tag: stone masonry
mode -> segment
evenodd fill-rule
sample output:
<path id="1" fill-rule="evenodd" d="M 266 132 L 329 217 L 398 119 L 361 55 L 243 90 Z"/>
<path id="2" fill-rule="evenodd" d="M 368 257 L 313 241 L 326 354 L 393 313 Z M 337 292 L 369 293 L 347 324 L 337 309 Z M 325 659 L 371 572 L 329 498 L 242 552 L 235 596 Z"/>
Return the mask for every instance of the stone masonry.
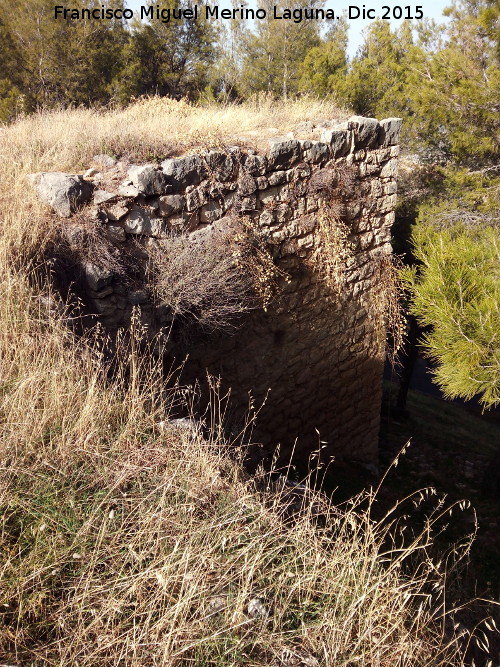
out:
<path id="1" fill-rule="evenodd" d="M 236 333 L 203 338 L 188 348 L 189 358 L 183 370 L 186 383 L 205 376 L 205 369 L 222 379 L 223 390 L 231 388 L 228 418 L 236 431 L 242 422 L 251 397 L 259 410 L 252 438 L 272 453 L 277 444 L 284 459 L 293 451 L 304 460 L 322 443 L 324 457 L 334 456 L 373 464 L 377 462 L 377 446 L 386 336 L 380 283 L 382 266 L 391 253 L 391 230 L 395 210 L 398 145 L 401 120 L 392 118 L 381 121 L 356 116 L 341 124 L 325 123 L 318 129 L 308 122 L 309 138 L 281 137 L 272 140 L 265 154 L 241 146 L 167 159 L 160 164 L 128 165 L 104 156 L 96 156 L 94 167 L 82 175 L 36 174 L 30 177 L 40 196 L 68 221 L 64 223 L 70 244 L 78 243 L 80 229 L 74 211 L 86 200 L 91 206 L 89 212 L 99 221 L 111 245 L 137 263 L 134 281 L 126 282 L 97 260 L 82 261 L 87 306 L 109 330 L 129 326 L 132 309 L 139 306 L 142 319 L 152 333 L 170 325 L 171 313 L 160 303 L 156 303 L 144 277 L 151 245 L 162 246 L 178 234 L 210 233 L 221 219 L 244 216 L 258 229 L 276 264 L 290 279 L 279 281 L 277 293 L 269 308 L 248 313 Z M 326 278 L 320 258 L 325 251 L 320 221 L 329 211 L 347 227 L 349 246 L 340 287 L 335 290 Z"/>

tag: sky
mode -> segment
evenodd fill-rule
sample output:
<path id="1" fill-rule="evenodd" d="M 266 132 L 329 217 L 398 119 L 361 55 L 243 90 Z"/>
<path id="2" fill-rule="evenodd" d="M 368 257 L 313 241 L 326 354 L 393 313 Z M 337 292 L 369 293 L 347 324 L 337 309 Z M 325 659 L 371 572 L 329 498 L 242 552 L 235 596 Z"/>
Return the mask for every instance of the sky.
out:
<path id="1" fill-rule="evenodd" d="M 375 2 L 367 0 L 363 3 L 356 0 L 348 0 L 353 4 L 336 2 L 327 0 L 324 8 L 331 8 L 337 13 L 341 13 L 343 9 L 347 9 L 351 6 L 356 7 L 362 12 L 363 8 L 375 10 L 375 16 L 380 17 L 384 7 L 389 7 L 391 11 L 396 7 L 400 6 L 405 14 L 408 6 L 413 15 L 417 7 L 421 7 L 424 18 L 429 18 L 440 22 L 445 20 L 442 15 L 443 9 L 451 4 L 451 0 L 416 0 L 416 3 L 399 5 L 393 0 L 383 0 Z M 370 19 L 363 20 L 361 17 L 350 21 L 348 54 L 352 58 L 363 41 L 362 31 L 370 23 Z M 228 0 L 212 0 L 208 2 L 204 0 L 199 0 L 198 4 L 208 4 L 213 5 L 218 4 L 222 8 L 231 6 Z M 137 11 L 141 5 L 147 5 L 146 0 L 127 0 L 127 7 Z M 391 20 L 391 26 L 398 26 L 403 20 Z M 249 0 L 247 7 L 255 7 L 256 3 Z M 404 0 L 407 4 L 410 0 Z M 157 4 L 161 5 L 161 0 Z"/>

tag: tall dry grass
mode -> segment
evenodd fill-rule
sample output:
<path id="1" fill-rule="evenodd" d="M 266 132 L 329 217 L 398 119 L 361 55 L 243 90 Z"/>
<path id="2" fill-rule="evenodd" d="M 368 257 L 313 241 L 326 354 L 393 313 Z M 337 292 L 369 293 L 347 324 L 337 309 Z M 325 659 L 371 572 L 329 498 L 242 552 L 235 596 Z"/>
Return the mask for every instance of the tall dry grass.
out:
<path id="1" fill-rule="evenodd" d="M 52 236 L 53 221 L 25 190 L 22 173 L 39 169 L 74 169 L 126 127 L 118 141 L 126 148 L 130 133 L 145 146 L 156 137 L 147 120 L 160 124 L 157 101 L 106 115 L 80 110 L 33 116 L 1 131 L 0 327 L 0 657 L 12 665 L 367 665 L 458 665 L 462 662 L 444 598 L 446 564 L 439 565 L 430 554 L 434 528 L 448 511 L 440 503 L 420 534 L 401 544 L 391 515 L 377 523 L 370 516 L 373 493 L 337 509 L 313 491 L 297 490 L 298 504 L 290 520 L 289 487 L 277 488 L 265 474 L 249 479 L 237 459 L 231 456 L 221 434 L 217 399 L 205 431 L 169 421 L 173 404 L 190 399 L 183 387 L 166 395 L 158 362 L 132 341 L 118 348 L 111 377 L 101 350 L 99 331 L 77 340 L 44 287 L 36 283 L 42 249 Z M 206 111 L 187 110 L 193 117 Z"/>
<path id="2" fill-rule="evenodd" d="M 79 108 L 69 111 L 49 111 L 19 120 L 11 126 L 0 128 L 0 156 L 8 158 L 10 169 L 17 173 L 50 170 L 70 171 L 85 168 L 93 155 L 104 153 L 144 158 L 174 154 L 200 146 L 214 147 L 222 143 L 228 145 L 244 142 L 257 144 L 268 137 L 293 131 L 298 123 L 305 120 L 344 118 L 348 113 L 329 102 L 309 98 L 288 102 L 276 101 L 264 95 L 242 105 L 233 104 L 196 106 L 185 102 L 156 97 L 140 100 L 124 109 L 103 111 Z"/>

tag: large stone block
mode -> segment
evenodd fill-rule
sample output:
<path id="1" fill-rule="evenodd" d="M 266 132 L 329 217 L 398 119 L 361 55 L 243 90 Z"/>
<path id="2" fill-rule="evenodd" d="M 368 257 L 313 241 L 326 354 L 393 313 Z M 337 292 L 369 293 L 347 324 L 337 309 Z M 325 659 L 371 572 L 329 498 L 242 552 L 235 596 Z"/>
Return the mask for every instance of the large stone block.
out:
<path id="1" fill-rule="evenodd" d="M 218 151 L 211 151 L 203 155 L 203 156 L 208 168 L 208 174 L 211 179 L 223 182 L 231 180 L 235 176 L 236 170 L 236 163 L 231 154 Z"/>
<path id="2" fill-rule="evenodd" d="M 367 147 L 373 147 L 378 145 L 379 130 L 380 126 L 378 119 L 359 116 L 352 116 L 348 121 L 350 129 L 352 129 L 354 136 L 355 149 L 358 150 Z"/>
<path id="3" fill-rule="evenodd" d="M 291 166 L 301 158 L 301 148 L 299 140 L 289 139 L 284 139 L 276 138 L 270 140 L 270 149 L 268 157 L 268 164 L 270 169 L 274 170 L 286 168 Z"/>
<path id="4" fill-rule="evenodd" d="M 323 142 L 329 146 L 333 157 L 339 157 L 347 155 L 349 153 L 351 145 L 351 132 L 346 129 L 334 129 L 332 130 L 324 130 L 321 135 L 321 142 Z"/>
<path id="5" fill-rule="evenodd" d="M 128 176 L 131 181 L 133 186 L 142 194 L 147 195 L 160 195 L 165 193 L 166 179 L 162 171 L 158 169 L 155 165 L 149 165 L 135 166 L 131 166 L 128 171 Z"/>
<path id="6" fill-rule="evenodd" d="M 171 186 L 173 191 L 178 191 L 190 185 L 197 185 L 208 176 L 208 169 L 202 157 L 195 155 L 191 155 L 181 158 L 164 160 L 161 164 L 164 173 L 167 178 L 167 183 Z"/>
<path id="7" fill-rule="evenodd" d="M 81 175 L 75 175 L 58 172 L 42 172 L 28 175 L 28 180 L 35 188 L 40 199 L 49 205 L 60 217 L 68 217 L 80 207 L 90 201 L 93 190 L 92 184 L 84 180 Z"/>
<path id="8" fill-rule="evenodd" d="M 388 118 L 380 121 L 379 139 L 379 145 L 384 146 L 392 146 L 398 144 L 402 125 L 402 118 Z"/>

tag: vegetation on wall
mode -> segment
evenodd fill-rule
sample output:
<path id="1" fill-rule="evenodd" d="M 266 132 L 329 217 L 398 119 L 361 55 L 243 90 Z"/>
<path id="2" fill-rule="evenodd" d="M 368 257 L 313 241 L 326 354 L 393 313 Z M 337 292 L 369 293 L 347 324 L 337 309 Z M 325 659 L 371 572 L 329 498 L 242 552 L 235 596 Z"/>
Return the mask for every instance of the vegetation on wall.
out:
<path id="1" fill-rule="evenodd" d="M 255 33 L 236 20 L 223 29 L 208 22 L 182 28 L 148 23 L 47 21 L 54 8 L 51 0 L 0 1 L 0 113 L 1 131 L 0 196 L 3 223 L 0 232 L 1 293 L 0 306 L 0 654 L 12 662 L 96 665 L 154 661 L 158 664 L 239 665 L 347 664 L 462 665 L 464 652 L 474 640 L 445 602 L 452 563 L 467 555 L 471 534 L 456 548 L 434 558 L 431 545 L 465 503 L 450 508 L 438 497 L 434 513 L 427 504 L 434 491 L 419 492 L 406 500 L 405 515 L 425 507 L 425 530 L 417 534 L 391 514 L 375 523 L 371 511 L 377 494 L 369 493 L 338 509 L 310 488 L 298 500 L 265 476 L 249 480 L 240 462 L 229 458 L 218 422 L 207 415 L 204 434 L 191 424 L 171 424 L 172 409 L 188 399 L 184 390 L 166 398 L 156 358 L 125 344 L 113 361 L 114 377 L 111 381 L 95 339 L 76 339 L 59 316 L 64 307 L 38 285 L 34 272 L 54 231 L 40 207 L 24 199 L 24 176 L 29 170 L 79 170 L 92 155 L 102 152 L 139 155 L 144 159 L 165 154 L 165 125 L 171 130 L 168 147 L 198 145 L 200 133 L 218 132 L 222 113 L 229 127 L 228 134 L 271 126 L 286 130 L 304 117 L 333 117 L 333 100 L 351 105 L 357 113 L 405 117 L 405 145 L 412 153 L 411 171 L 419 170 L 419 186 L 405 203 L 411 219 L 413 312 L 429 329 L 424 343 L 437 362 L 436 378 L 448 396 L 478 396 L 486 408 L 499 400 L 499 321 L 498 173 L 499 5 L 493 0 L 468 0 L 453 4 L 446 29 L 425 22 L 393 31 L 386 23 L 373 22 L 358 54 L 350 63 L 345 52 L 345 22 L 321 35 L 312 23 L 303 31 L 264 21 Z M 156 94 L 202 101 L 241 100 L 257 93 L 270 94 L 263 102 L 227 108 L 195 108 L 182 101 L 153 99 L 122 108 L 133 97 Z M 73 0 L 73 7 L 122 7 L 122 0 Z M 329 225 L 333 247 L 346 251 L 344 229 Z M 294 106 L 273 100 L 303 95 Z M 478 630 L 475 637 L 488 653 L 487 640 Z M 323 97 L 323 102 L 304 100 L 307 93 Z M 89 231 L 89 252 L 99 251 Z M 214 399 L 212 415 L 224 411 Z"/>
<path id="2" fill-rule="evenodd" d="M 263 473 L 250 480 L 239 460 L 230 457 L 218 416 L 224 413 L 224 402 L 215 396 L 201 426 L 190 420 L 170 422 L 181 404 L 188 410 L 191 397 L 184 386 L 165 393 L 163 370 L 156 356 L 138 348 L 134 338 L 117 346 L 116 357 L 105 363 L 99 335 L 77 338 L 61 317 L 55 296 L 37 284 L 32 267 L 39 267 L 45 247 L 54 234 L 53 218 L 44 215 L 42 206 L 25 198 L 25 170 L 76 169 L 85 156 L 93 155 L 135 114 L 147 117 L 144 102 L 122 113 L 95 114 L 82 109 L 34 116 L 12 125 L 0 136 L 1 151 L 9 157 L 0 164 L 0 195 L 5 224 L 1 226 L 0 375 L 0 526 L 0 654 L 10 662 L 49 662 L 68 665 L 113 665 L 125 661 L 178 665 L 250 665 L 337 664 L 353 660 L 368 664 L 457 665 L 472 636 L 455 632 L 444 601 L 450 568 L 467 556 L 472 535 L 442 558 L 429 553 L 434 536 L 460 507 L 433 503 L 434 492 L 419 492 L 404 502 L 425 508 L 430 520 L 406 542 L 404 523 L 394 524 L 392 512 L 376 523 L 370 511 L 377 497 L 372 491 L 339 508 L 311 488 L 294 487 Z M 154 151 L 158 137 L 154 123 L 134 124 L 135 144 Z M 305 111 L 287 106 L 288 119 Z M 97 253 L 91 228 L 88 251 Z M 195 125 L 200 112 L 193 109 L 189 125 Z M 157 119 L 158 103 L 153 102 L 153 116 Z M 286 110 L 273 108 L 277 119 Z"/>

